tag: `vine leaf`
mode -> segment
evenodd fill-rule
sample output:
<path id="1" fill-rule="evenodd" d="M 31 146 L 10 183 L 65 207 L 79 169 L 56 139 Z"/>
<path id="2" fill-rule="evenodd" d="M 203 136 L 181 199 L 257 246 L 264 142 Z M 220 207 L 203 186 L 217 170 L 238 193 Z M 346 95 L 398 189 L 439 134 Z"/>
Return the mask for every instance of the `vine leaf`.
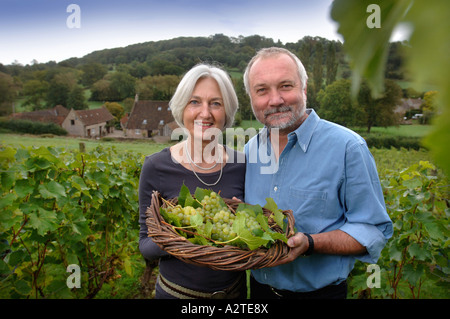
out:
<path id="1" fill-rule="evenodd" d="M 269 242 L 274 241 L 269 235 L 265 233 L 261 236 L 255 236 L 251 231 L 247 229 L 246 224 L 246 215 L 237 211 L 236 218 L 233 223 L 232 229 L 242 241 L 246 243 L 249 249 L 252 250 L 259 248 L 261 246 L 266 246 Z"/>

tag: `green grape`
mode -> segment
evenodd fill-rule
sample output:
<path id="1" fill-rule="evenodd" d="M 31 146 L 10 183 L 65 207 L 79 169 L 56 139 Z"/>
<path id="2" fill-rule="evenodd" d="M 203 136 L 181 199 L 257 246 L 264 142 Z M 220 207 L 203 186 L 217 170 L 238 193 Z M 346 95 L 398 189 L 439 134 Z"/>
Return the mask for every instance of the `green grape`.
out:
<path id="1" fill-rule="evenodd" d="M 210 191 L 207 195 L 203 196 L 202 200 L 197 202 L 199 207 L 195 208 L 191 206 L 171 205 L 165 211 L 170 214 L 174 214 L 181 223 L 180 234 L 189 238 L 195 238 L 195 236 L 201 236 L 204 244 L 203 237 L 210 241 L 212 245 L 222 246 L 227 244 L 245 247 L 247 241 L 253 245 L 253 249 L 257 248 L 254 243 L 255 238 L 250 238 L 247 232 L 243 235 L 239 229 L 243 227 L 253 233 L 253 236 L 261 237 L 261 235 L 264 231 L 256 218 L 254 213 L 245 209 L 238 212 L 244 215 L 244 220 L 240 219 L 240 223 L 237 229 L 238 235 L 233 229 L 233 225 L 236 219 L 236 215 L 227 206 L 223 206 L 223 201 L 218 193 Z M 203 218 L 203 224 L 198 225 L 198 218 L 193 226 L 190 219 L 198 214 Z M 267 238 L 261 239 L 263 246 L 267 242 Z M 211 226 L 206 227 L 208 222 Z"/>

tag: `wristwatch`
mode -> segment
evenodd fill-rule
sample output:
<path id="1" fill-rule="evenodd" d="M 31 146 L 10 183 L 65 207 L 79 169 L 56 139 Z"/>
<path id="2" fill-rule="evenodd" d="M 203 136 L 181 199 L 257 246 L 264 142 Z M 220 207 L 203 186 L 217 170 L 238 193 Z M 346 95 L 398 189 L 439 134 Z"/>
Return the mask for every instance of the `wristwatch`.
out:
<path id="1" fill-rule="evenodd" d="M 308 256 L 312 254 L 314 250 L 314 241 L 310 234 L 306 233 L 302 233 L 308 238 L 308 243 L 309 245 L 307 251 L 302 255 L 304 256 Z"/>

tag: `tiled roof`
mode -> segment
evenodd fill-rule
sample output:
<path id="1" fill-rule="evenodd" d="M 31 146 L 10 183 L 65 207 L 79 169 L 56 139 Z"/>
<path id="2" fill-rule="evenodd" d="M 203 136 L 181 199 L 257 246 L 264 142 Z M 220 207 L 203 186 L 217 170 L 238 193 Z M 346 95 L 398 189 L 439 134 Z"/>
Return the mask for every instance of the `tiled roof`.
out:
<path id="1" fill-rule="evenodd" d="M 102 106 L 101 108 L 88 110 L 75 110 L 76 113 L 79 118 L 82 122 L 83 124 L 87 126 L 109 121 L 114 119 L 114 116 L 110 113 L 106 107 Z"/>
<path id="2" fill-rule="evenodd" d="M 28 112 L 18 113 L 12 114 L 12 118 L 26 120 L 41 122 L 48 123 L 53 123 L 61 125 L 64 120 L 69 113 L 68 109 L 61 105 L 58 105 L 54 107 L 55 108 Z"/>
<path id="3" fill-rule="evenodd" d="M 168 101 L 153 101 L 144 100 L 135 102 L 134 106 L 128 120 L 127 129 L 155 130 L 159 129 L 160 125 L 165 125 L 170 123 L 174 121 L 171 110 L 170 110 Z"/>

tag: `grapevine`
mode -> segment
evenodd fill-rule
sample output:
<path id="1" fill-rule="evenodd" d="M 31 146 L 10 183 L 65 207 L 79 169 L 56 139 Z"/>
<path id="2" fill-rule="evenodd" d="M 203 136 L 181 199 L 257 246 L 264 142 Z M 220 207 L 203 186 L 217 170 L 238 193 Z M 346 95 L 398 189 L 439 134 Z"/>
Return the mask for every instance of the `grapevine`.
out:
<path id="1" fill-rule="evenodd" d="M 172 225 L 175 230 L 194 244 L 218 246 L 231 245 L 253 250 L 262 247 L 268 248 L 277 240 L 287 241 L 286 236 L 269 228 L 270 223 L 275 224 L 282 229 L 286 229 L 287 224 L 284 220 L 284 216 L 272 199 L 268 198 L 266 206 L 273 213 L 269 216 L 264 215 L 262 207 L 258 205 L 252 205 L 241 203 L 236 210 L 228 206 L 220 195 L 212 190 L 197 188 L 193 197 L 190 193 L 189 189 L 183 184 L 178 199 L 178 204 L 174 205 L 163 199 L 166 208 L 160 208 L 160 212 L 166 222 Z"/>

